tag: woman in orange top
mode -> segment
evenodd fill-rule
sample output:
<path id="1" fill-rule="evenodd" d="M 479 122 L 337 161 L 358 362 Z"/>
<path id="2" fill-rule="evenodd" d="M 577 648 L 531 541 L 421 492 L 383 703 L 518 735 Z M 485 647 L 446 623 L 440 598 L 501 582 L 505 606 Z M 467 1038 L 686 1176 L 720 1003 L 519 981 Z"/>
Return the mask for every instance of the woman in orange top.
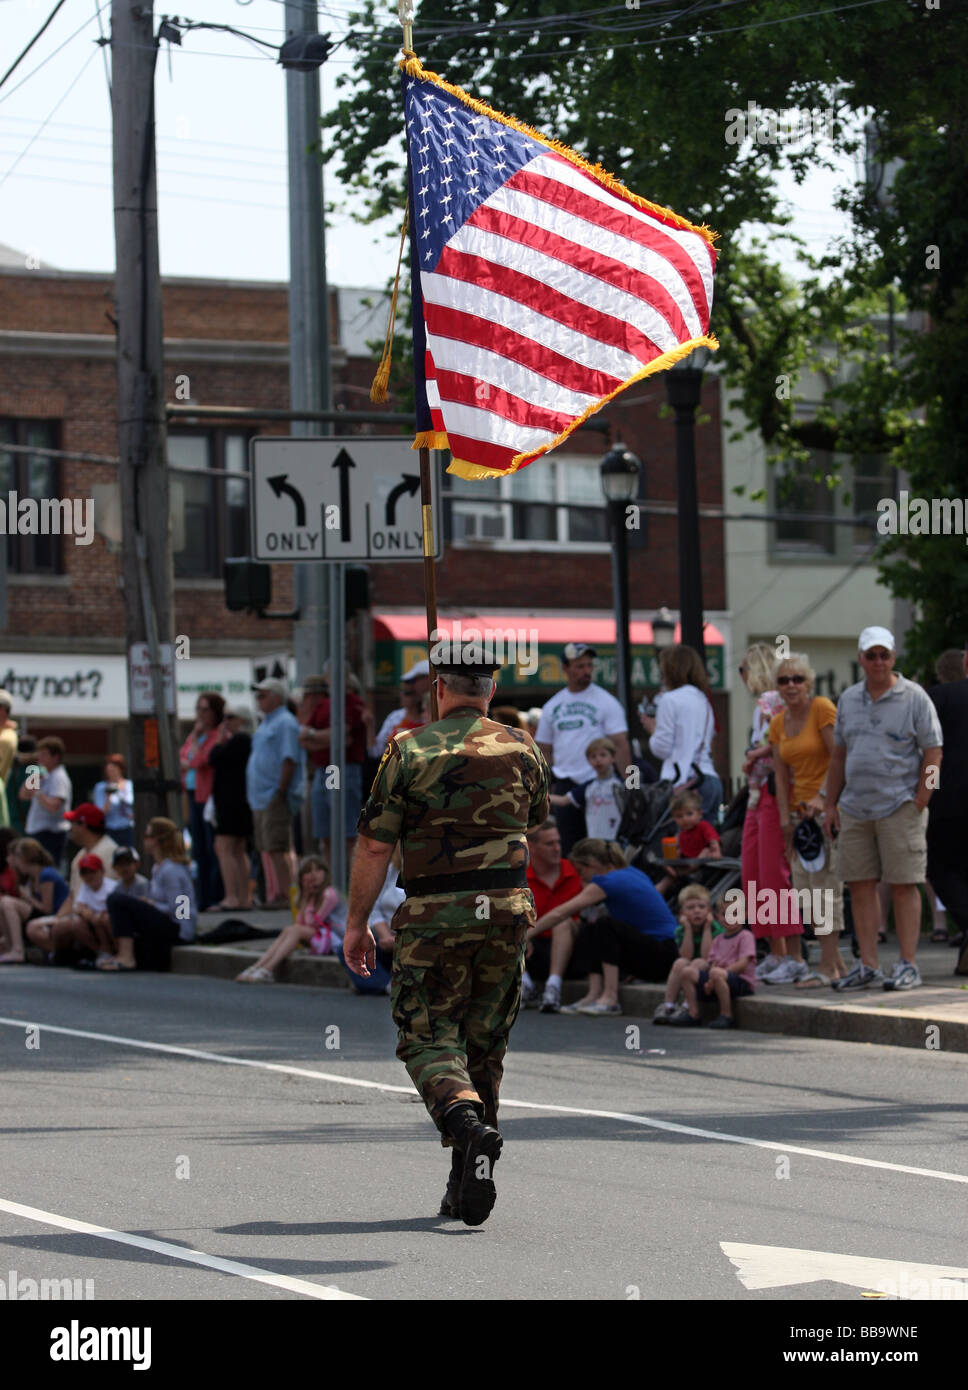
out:
<path id="1" fill-rule="evenodd" d="M 792 843 L 797 823 L 810 817 L 822 829 L 827 774 L 834 745 L 835 705 L 827 698 L 814 695 L 814 672 L 805 654 L 793 652 L 777 663 L 774 680 L 785 705 L 770 721 L 769 738 L 774 750 L 778 810 L 794 889 L 820 891 L 824 896 L 811 898 L 821 906 L 812 923 L 822 947 L 820 970 L 795 984 L 797 988 L 820 988 L 847 973 L 839 949 L 839 936 L 843 928 L 842 885 L 837 868 L 836 847 L 823 829 L 824 867 L 807 871 Z"/>

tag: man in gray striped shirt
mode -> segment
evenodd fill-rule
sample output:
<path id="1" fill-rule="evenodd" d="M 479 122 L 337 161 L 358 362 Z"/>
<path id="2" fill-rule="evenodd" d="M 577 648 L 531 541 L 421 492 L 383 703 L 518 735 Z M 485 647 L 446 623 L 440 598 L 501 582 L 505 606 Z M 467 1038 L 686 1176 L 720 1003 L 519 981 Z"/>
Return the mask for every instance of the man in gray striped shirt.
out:
<path id="1" fill-rule="evenodd" d="M 921 921 L 920 884 L 925 880 L 927 804 L 938 782 L 943 738 L 936 709 L 923 688 L 893 671 L 896 656 L 894 637 L 885 627 L 866 627 L 859 637 L 859 659 L 866 679 L 846 689 L 839 699 L 834 733 L 834 749 L 826 781 L 826 829 L 838 831 L 839 873 L 850 889 L 852 915 L 862 959 L 833 989 L 848 991 L 880 986 L 889 990 L 908 989 L 922 983 L 915 961 Z M 880 917 L 877 887 L 880 880 L 890 884 L 900 954 L 889 979 L 879 968 L 877 942 Z"/>

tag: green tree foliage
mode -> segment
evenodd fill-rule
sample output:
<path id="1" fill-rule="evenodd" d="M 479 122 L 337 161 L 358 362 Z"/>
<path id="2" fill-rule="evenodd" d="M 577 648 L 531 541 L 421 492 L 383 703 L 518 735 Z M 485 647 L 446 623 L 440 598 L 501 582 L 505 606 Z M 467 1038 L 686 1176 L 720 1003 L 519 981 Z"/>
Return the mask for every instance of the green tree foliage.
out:
<path id="1" fill-rule="evenodd" d="M 952 0 L 873 0 L 867 4 L 798 0 L 702 0 L 686 9 L 672 0 L 590 7 L 586 0 L 420 0 L 413 45 L 427 68 L 567 143 L 620 177 L 629 188 L 721 233 L 713 327 L 721 342 L 726 379 L 774 461 L 808 460 L 813 449 L 850 457 L 884 453 L 909 476 L 911 496 L 968 496 L 968 8 Z M 398 21 L 367 0 L 347 42 L 358 60 L 339 81 L 340 101 L 325 118 L 344 178 L 364 194 L 373 219 L 405 207 Z M 887 538 L 877 554 L 882 577 L 896 594 L 917 599 L 921 616 L 907 638 L 907 669 L 927 671 L 934 653 L 968 636 L 968 551 L 963 538 L 897 537 Z M 864 119 L 875 127 L 881 162 L 899 162 L 892 184 L 875 190 L 861 181 L 841 194 L 853 233 L 824 257 L 812 261 L 799 241 L 804 273 L 794 284 L 779 270 L 774 251 L 780 237 L 799 242 L 773 178 L 784 167 L 799 180 L 844 152 L 860 155 Z M 779 140 L 764 113 L 830 112 L 823 139 Z M 831 383 L 823 408 L 808 420 L 797 411 L 796 391 L 781 388 L 807 368 L 821 369 Z M 896 324 L 918 315 L 917 331 L 898 331 L 888 343 L 888 302 Z M 750 238 L 753 224 L 769 228 L 769 238 Z M 752 131 L 749 103 L 762 113 Z"/>

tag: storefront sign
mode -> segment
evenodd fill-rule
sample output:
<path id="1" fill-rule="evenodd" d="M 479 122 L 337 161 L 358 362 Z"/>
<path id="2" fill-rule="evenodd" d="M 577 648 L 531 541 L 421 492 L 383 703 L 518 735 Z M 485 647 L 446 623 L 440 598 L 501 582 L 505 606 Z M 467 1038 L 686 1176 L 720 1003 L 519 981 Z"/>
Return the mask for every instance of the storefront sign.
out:
<path id="1" fill-rule="evenodd" d="M 13 697 L 12 717 L 20 724 L 31 719 L 110 722 L 128 718 L 128 672 L 126 659 L 120 655 L 88 657 L 66 654 L 49 656 L 30 653 L 0 653 L 0 686 Z M 210 689 L 230 701 L 255 704 L 250 692 L 251 668 L 248 658 L 199 658 L 173 661 L 178 713 L 180 719 L 192 719 L 199 692 Z M 150 695 L 150 678 L 146 688 Z"/>
<path id="2" fill-rule="evenodd" d="M 565 684 L 565 676 L 559 651 L 538 651 L 537 671 L 527 672 L 520 666 L 508 666 L 501 669 L 498 680 L 499 689 L 523 689 L 551 692 Z M 383 689 L 397 685 L 403 672 L 427 657 L 427 644 L 400 642 L 376 642 L 376 688 Z M 661 681 L 655 648 L 634 645 L 631 649 L 630 683 L 633 695 L 658 688 Z M 614 690 L 616 683 L 616 661 L 614 645 L 598 644 L 593 679 L 606 689 Z M 709 646 L 706 651 L 706 665 L 712 691 L 724 690 L 724 659 L 722 646 Z"/>

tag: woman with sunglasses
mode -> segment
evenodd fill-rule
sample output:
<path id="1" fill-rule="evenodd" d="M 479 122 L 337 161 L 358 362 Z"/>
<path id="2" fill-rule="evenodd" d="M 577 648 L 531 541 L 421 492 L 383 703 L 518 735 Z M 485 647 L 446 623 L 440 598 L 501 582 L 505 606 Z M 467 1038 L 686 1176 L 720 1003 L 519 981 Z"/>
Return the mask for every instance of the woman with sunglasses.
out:
<path id="1" fill-rule="evenodd" d="M 801 989 L 820 988 L 842 977 L 846 971 L 839 949 L 839 937 L 843 927 L 842 885 L 836 867 L 835 847 L 824 826 L 827 775 L 834 746 L 835 705 L 827 698 L 814 695 L 814 672 L 805 654 L 791 653 L 775 666 L 775 683 L 785 707 L 771 719 L 769 736 L 774 755 L 778 811 L 794 889 L 823 893 L 810 899 L 830 906 L 829 919 L 812 923 L 822 944 L 820 971 L 809 972 L 805 966 L 785 970 L 790 980 L 767 977 L 779 983 L 793 982 Z M 796 825 L 809 818 L 823 831 L 823 866 L 807 871 L 793 844 Z"/>

